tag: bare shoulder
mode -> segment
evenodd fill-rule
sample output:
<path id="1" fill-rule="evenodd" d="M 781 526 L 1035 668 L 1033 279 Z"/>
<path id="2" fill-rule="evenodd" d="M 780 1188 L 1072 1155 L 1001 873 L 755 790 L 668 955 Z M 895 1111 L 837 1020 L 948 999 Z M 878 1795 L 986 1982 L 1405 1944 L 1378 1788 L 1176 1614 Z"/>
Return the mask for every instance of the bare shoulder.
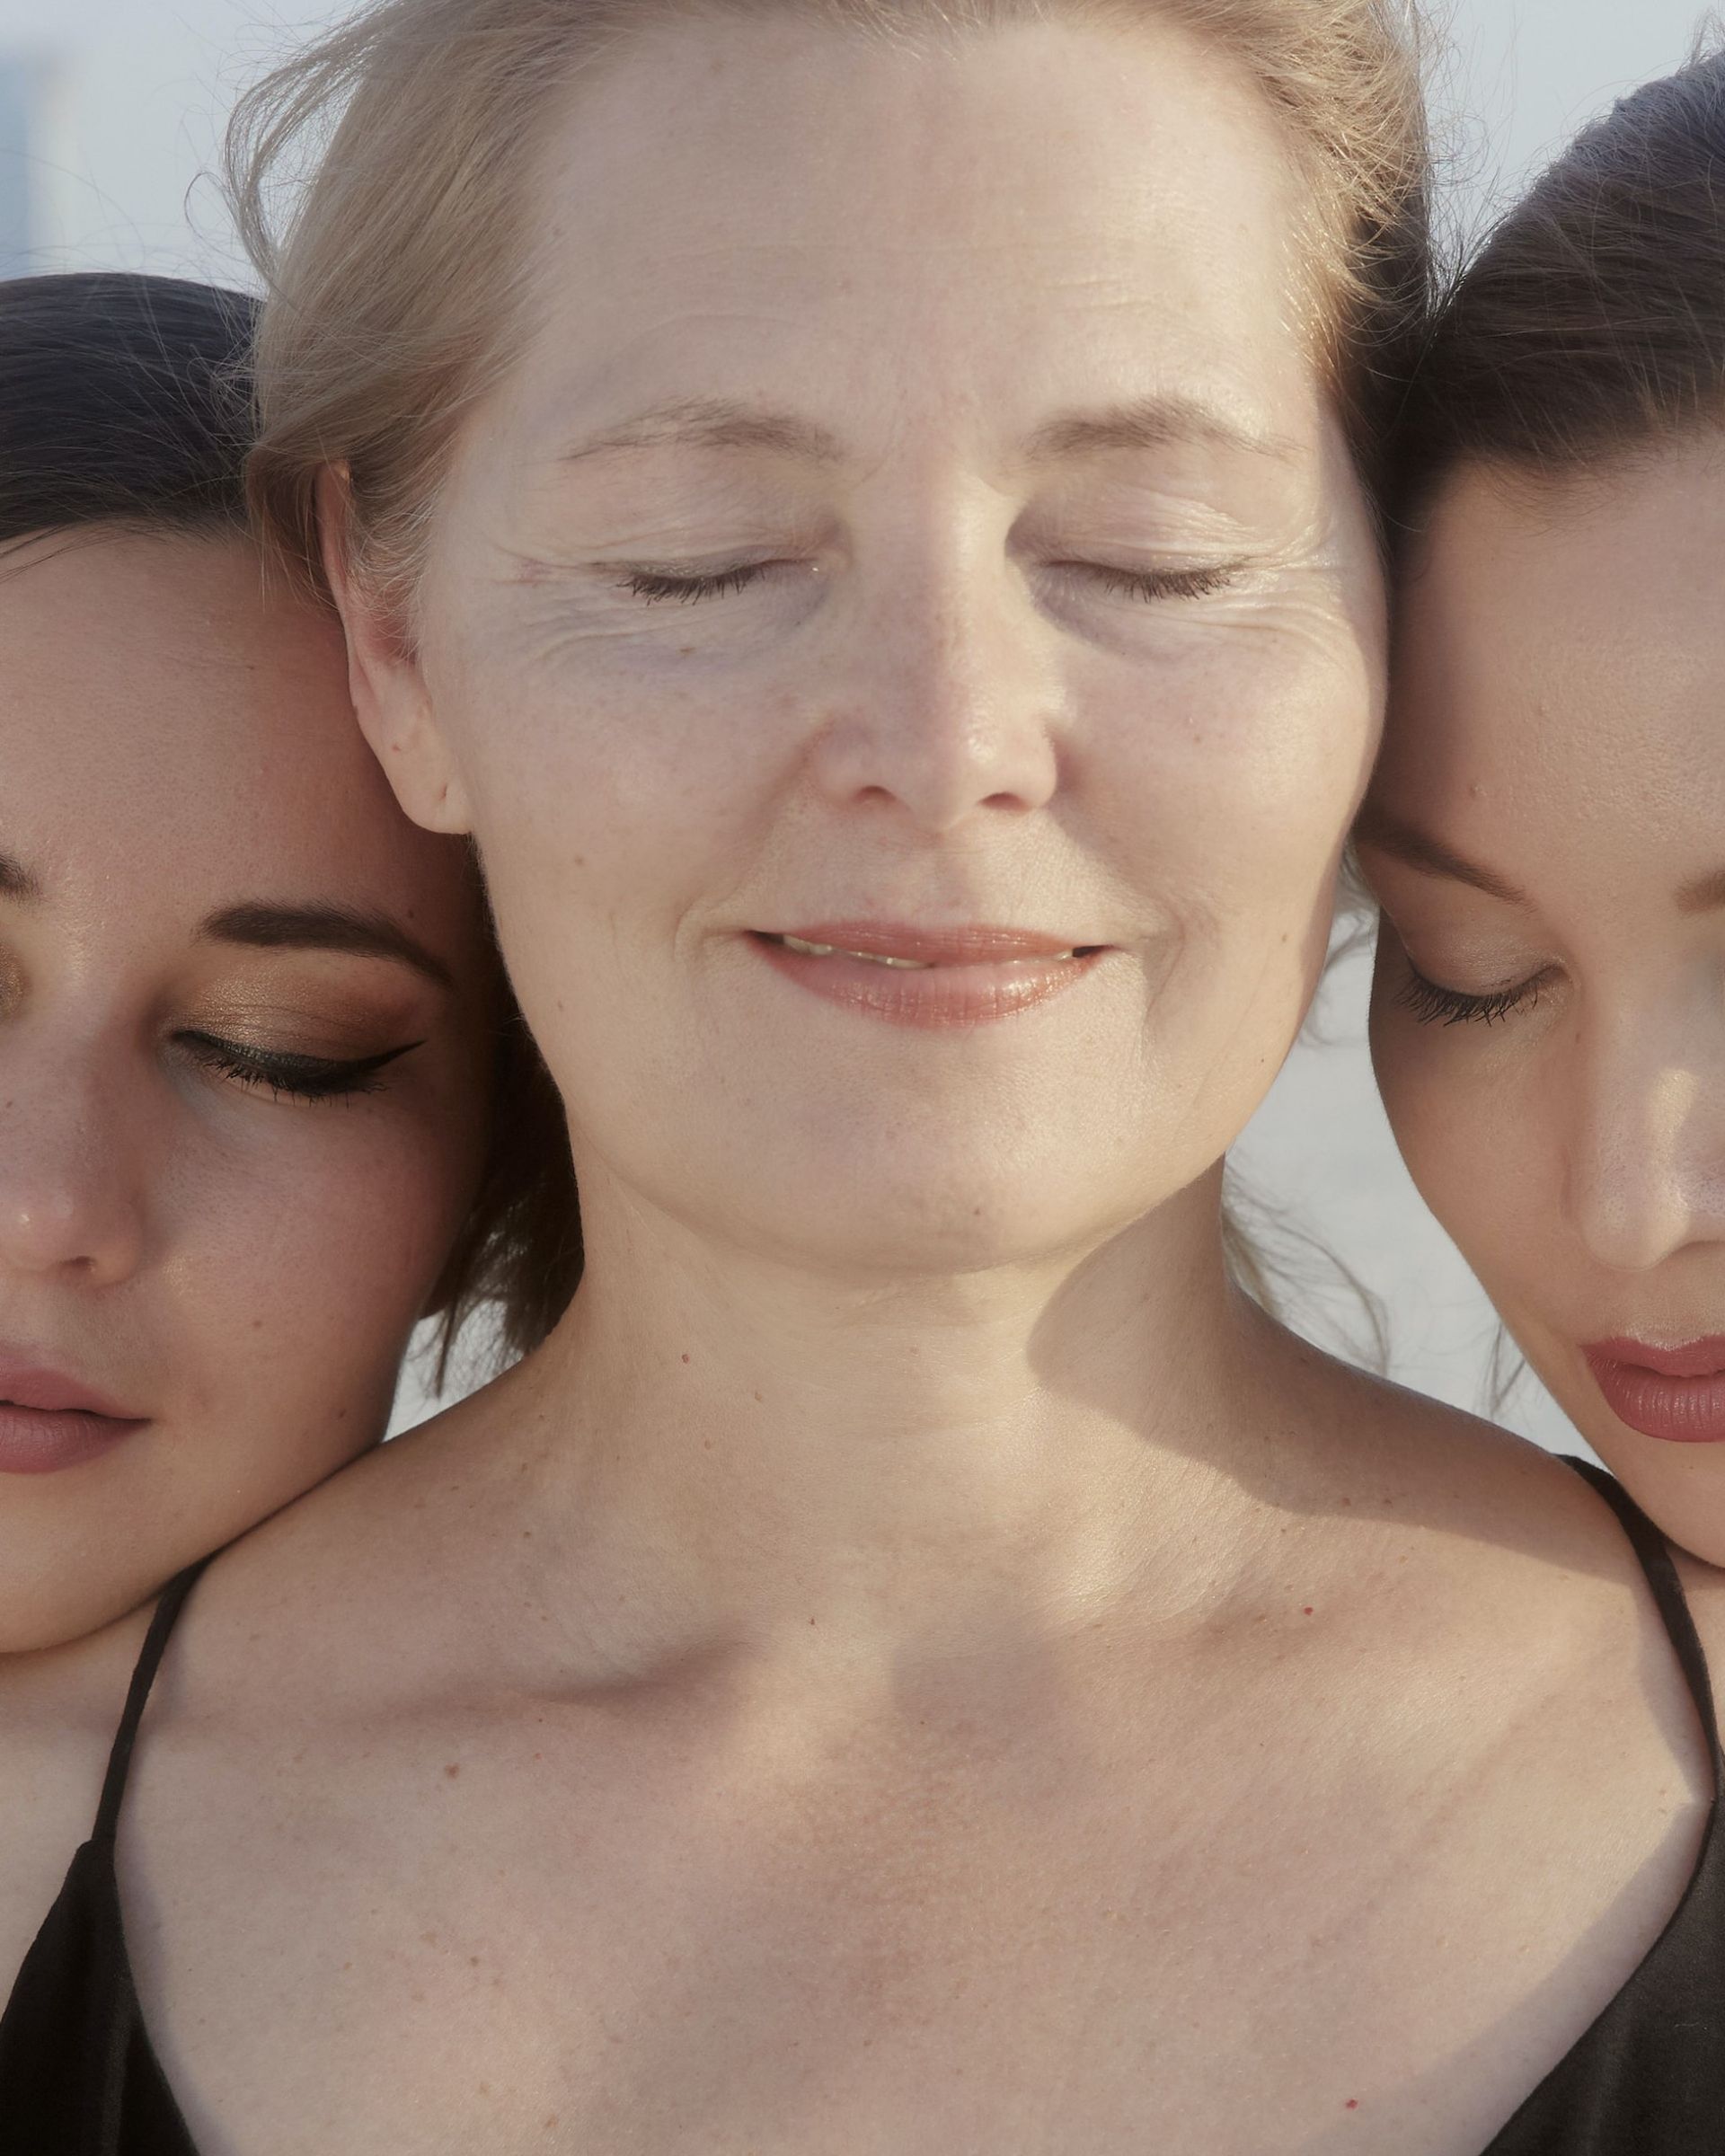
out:
<path id="1" fill-rule="evenodd" d="M 475 1524 L 488 1514 L 482 1488 L 497 1477 L 482 1402 L 470 1401 L 366 1455 L 281 1510 L 222 1552 L 199 1583 L 174 1645 L 157 1725 L 199 1719 L 204 1701 L 266 1697 L 282 1716 L 348 1704 L 360 1717 L 368 1705 L 412 1684 L 415 1669 L 452 1671 L 471 1601 L 465 1569 L 491 1554 Z"/>
<path id="2" fill-rule="evenodd" d="M 1674 1549 L 1672 1553 L 1708 1666 L 1714 1692 L 1725 1711 L 1725 1571 L 1684 1551 Z"/>
<path id="3" fill-rule="evenodd" d="M 1477 1418 L 1333 1364 L 1310 1369 L 1308 1400 L 1331 1418 L 1325 1452 L 1343 1529 L 1326 1537 L 1335 1568 L 1334 1596 L 1378 1675 L 1397 1680 L 1402 1696 L 1427 1698 L 1443 1728 L 1482 1715 L 1481 1727 L 1523 1733 L 1535 1780 L 1561 1765 L 1565 1774 L 1605 1746 L 1614 1759 L 1636 1759 L 1687 1820 L 1711 1798 L 1711 1776 L 1680 1667 L 1634 1548 L 1607 1498 L 1572 1464 Z M 1704 1581 L 1705 1626 L 1725 1655 L 1725 1575 Z"/>
<path id="4" fill-rule="evenodd" d="M 1379 1522 L 1384 1532 L 1421 1536 L 1446 1546 L 1456 1564 L 1515 1581 L 1536 1570 L 1555 1592 L 1562 1583 L 1607 1582 L 1617 1591 L 1639 1577 L 1639 1568 L 1614 1513 L 1574 1465 L 1487 1421 L 1329 1357 L 1302 1343 L 1299 1414 L 1310 1431 L 1306 1443 L 1340 1493 L 1339 1508 Z"/>

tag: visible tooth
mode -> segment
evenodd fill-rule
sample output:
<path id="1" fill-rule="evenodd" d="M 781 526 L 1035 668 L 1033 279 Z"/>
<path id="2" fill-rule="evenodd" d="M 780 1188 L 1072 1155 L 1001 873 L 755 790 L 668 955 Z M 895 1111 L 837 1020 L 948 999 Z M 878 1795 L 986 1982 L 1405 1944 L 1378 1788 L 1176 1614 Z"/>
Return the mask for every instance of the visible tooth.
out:
<path id="1" fill-rule="evenodd" d="M 777 939 L 785 948 L 799 954 L 822 958 L 841 954 L 858 961 L 901 970 L 932 970 L 928 963 L 866 951 L 848 950 L 809 941 L 788 934 L 782 934 Z M 1077 956 L 1076 948 L 1063 952 L 1048 954 L 1044 958 L 1011 959 L 1004 962 L 1011 964 L 1057 963 L 1073 961 Z"/>

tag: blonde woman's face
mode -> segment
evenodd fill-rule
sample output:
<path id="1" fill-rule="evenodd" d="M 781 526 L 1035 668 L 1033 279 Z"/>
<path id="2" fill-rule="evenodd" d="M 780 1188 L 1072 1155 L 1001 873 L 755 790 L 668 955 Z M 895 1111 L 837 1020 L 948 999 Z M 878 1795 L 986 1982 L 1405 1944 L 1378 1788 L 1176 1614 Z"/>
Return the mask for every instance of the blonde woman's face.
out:
<path id="1" fill-rule="evenodd" d="M 1587 1439 L 1671 1536 L 1716 1562 L 1725 1562 L 1725 762 L 1719 752 L 1725 665 L 1725 444 L 1691 441 L 1633 468 L 1558 488 L 1512 490 L 1482 473 L 1452 482 L 1405 592 L 1393 723 L 1362 829 L 1361 858 L 1384 908 L 1374 1020 L 1375 1058 L 1397 1137 L 1421 1190 L 1474 1268 L 1530 1360 Z"/>
<path id="2" fill-rule="evenodd" d="M 1294 1036 L 1326 940 L 1333 867 L 1377 739 L 1382 596 L 1362 501 L 1301 328 L 1296 189 L 1254 86 L 1185 38 L 1045 25 L 913 51 L 779 19 L 688 22 L 652 35 L 579 88 L 543 162 L 531 342 L 472 424 L 436 511 L 413 661 L 352 606 L 367 727 L 406 803 L 428 823 L 476 832 L 515 985 L 571 1111 L 579 1170 L 760 1247 L 869 1265 L 991 1263 L 1105 1233 L 1204 1179 L 1263 1096 Z"/>

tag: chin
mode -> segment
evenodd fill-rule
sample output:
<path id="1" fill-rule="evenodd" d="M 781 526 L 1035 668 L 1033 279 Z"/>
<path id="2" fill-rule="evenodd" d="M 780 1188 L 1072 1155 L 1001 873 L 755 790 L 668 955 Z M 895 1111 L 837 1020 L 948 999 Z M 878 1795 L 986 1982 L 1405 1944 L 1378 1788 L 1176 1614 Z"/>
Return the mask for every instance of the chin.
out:
<path id="1" fill-rule="evenodd" d="M 722 1222 L 751 1217 L 770 1244 L 840 1274 L 857 1271 L 908 1277 L 958 1276 L 1041 1264 L 1066 1254 L 1084 1252 L 1119 1233 L 1154 1201 L 1122 1207 L 1119 1181 L 1101 1189 L 1075 1172 L 1073 1163 L 1015 1162 L 1009 1148 L 987 1161 L 916 1167 L 901 1159 L 857 1164 L 852 1173 L 838 1172 L 830 1158 L 791 1183 L 785 1205 L 764 1211 L 760 1190 L 738 1197 L 735 1212 L 720 1206 L 714 1216 Z"/>
<path id="2" fill-rule="evenodd" d="M 147 1580 L 140 1589 L 127 1582 L 92 1586 L 86 1577 L 74 1586 L 41 1568 L 11 1568 L 0 1596 L 0 1658 L 61 1648 L 102 1629 L 141 1603 L 155 1588 Z"/>
<path id="3" fill-rule="evenodd" d="M 1725 1445 L 1676 1445 L 1624 1432 L 1620 1427 L 1608 1431 L 1577 1423 L 1583 1436 L 1603 1463 L 1672 1544 L 1709 1564 L 1725 1569 Z"/>

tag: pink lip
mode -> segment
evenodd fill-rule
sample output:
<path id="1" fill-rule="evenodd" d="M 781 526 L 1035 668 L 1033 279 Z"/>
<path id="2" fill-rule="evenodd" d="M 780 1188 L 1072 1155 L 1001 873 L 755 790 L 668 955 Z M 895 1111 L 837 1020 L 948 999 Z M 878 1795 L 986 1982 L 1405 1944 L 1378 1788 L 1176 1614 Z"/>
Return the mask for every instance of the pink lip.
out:
<path id="1" fill-rule="evenodd" d="M 57 1472 L 101 1456 L 148 1422 L 90 1388 L 56 1371 L 0 1361 L 0 1473 L 39 1474 Z"/>
<path id="2" fill-rule="evenodd" d="M 897 1025 L 934 1029 L 977 1027 L 1022 1013 L 1075 986 L 1108 953 L 1104 946 L 1080 946 L 1076 957 L 1073 942 L 1036 932 L 984 925 L 933 930 L 903 923 L 849 921 L 821 923 L 755 935 L 755 946 L 783 975 L 827 1001 Z M 831 949 L 833 956 L 817 957 L 790 950 L 772 938 L 781 935 Z M 855 950 L 904 962 L 924 970 L 901 970 L 846 955 Z"/>
<path id="3" fill-rule="evenodd" d="M 1583 1347 L 1582 1352 L 1609 1408 L 1618 1419 L 1641 1434 L 1664 1442 L 1697 1445 L 1725 1444 L 1725 1336 L 1717 1336 L 1664 1349 L 1629 1339 L 1614 1339 Z"/>

